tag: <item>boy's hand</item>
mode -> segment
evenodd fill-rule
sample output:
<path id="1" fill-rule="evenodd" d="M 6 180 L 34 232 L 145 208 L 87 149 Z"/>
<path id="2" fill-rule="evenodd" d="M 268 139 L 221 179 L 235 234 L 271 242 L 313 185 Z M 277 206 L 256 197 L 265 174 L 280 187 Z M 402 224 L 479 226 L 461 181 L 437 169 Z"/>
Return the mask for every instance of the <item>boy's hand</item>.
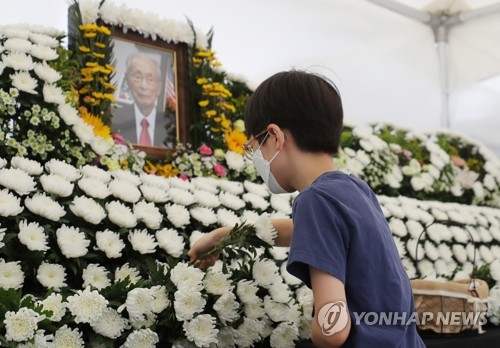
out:
<path id="1" fill-rule="evenodd" d="M 214 265 L 217 260 L 218 260 L 220 253 L 216 253 L 208 256 L 202 259 L 197 259 L 212 249 L 219 240 L 231 232 L 231 228 L 227 227 L 222 227 L 212 231 L 194 243 L 190 250 L 188 252 L 191 262 L 194 262 L 194 266 L 201 268 L 206 268 Z"/>

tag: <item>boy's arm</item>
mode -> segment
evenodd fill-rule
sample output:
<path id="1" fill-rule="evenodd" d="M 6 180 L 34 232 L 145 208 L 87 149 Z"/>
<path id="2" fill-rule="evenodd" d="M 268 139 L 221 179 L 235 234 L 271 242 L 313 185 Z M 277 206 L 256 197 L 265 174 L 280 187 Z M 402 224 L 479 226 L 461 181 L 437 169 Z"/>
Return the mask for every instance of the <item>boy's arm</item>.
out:
<path id="1" fill-rule="evenodd" d="M 209 251 L 217 242 L 231 231 L 231 227 L 223 227 L 214 230 L 201 238 L 192 246 L 188 253 L 191 261 L 195 261 L 194 265 L 203 268 L 211 266 L 216 262 L 219 256 L 218 253 L 197 261 L 198 257 Z M 277 236 L 275 239 L 275 246 L 290 246 L 290 244 L 293 228 L 293 224 L 291 219 L 274 219 L 272 223 L 277 232 Z"/>
<path id="2" fill-rule="evenodd" d="M 310 266 L 309 271 L 314 300 L 314 309 L 315 315 L 313 319 L 311 340 L 316 347 L 339 347 L 343 345 L 349 336 L 351 325 L 350 315 L 347 306 L 344 284 L 338 279 L 330 274 Z"/>

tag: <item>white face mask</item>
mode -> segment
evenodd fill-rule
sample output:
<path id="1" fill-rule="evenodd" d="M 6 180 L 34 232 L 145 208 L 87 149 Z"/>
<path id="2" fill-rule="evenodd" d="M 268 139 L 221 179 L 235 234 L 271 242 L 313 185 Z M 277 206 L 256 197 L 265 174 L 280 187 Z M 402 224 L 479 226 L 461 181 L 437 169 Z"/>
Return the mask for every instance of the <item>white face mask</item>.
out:
<path id="1" fill-rule="evenodd" d="M 264 182 L 271 192 L 276 194 L 283 193 L 288 193 L 278 182 L 272 173 L 270 167 L 271 162 L 274 160 L 281 150 L 281 148 L 268 162 L 263 156 L 261 150 L 261 146 L 265 141 L 269 134 L 268 132 L 258 148 L 254 153 L 252 159 L 253 164 L 255 168 L 259 174 L 262 178 Z M 283 144 L 284 142 L 284 132 L 283 134 Z"/>

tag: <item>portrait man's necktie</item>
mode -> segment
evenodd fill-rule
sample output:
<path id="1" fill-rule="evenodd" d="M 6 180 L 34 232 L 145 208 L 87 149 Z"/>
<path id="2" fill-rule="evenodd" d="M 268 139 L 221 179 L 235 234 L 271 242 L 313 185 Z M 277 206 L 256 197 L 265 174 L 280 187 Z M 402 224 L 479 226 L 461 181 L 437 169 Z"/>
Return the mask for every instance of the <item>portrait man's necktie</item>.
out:
<path id="1" fill-rule="evenodd" d="M 140 135 L 139 142 L 140 143 L 138 144 L 151 146 L 152 144 L 151 138 L 148 131 L 149 125 L 149 123 L 146 118 L 143 118 L 141 121 L 141 125 L 142 129 Z"/>

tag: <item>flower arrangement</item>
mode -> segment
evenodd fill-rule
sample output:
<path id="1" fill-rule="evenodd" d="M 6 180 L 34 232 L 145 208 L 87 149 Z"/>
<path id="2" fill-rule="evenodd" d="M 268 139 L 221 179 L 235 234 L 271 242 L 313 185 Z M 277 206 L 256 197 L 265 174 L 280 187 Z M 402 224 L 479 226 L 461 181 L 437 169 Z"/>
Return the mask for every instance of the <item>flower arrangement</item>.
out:
<path id="1" fill-rule="evenodd" d="M 436 133 L 417 133 L 386 124 L 374 124 L 370 126 L 346 126 L 341 139 L 341 150 L 334 160 L 338 168 L 354 174 L 362 178 L 379 194 L 391 196 L 403 195 L 423 200 L 436 200 L 446 202 L 459 202 L 464 204 L 485 205 L 500 208 L 500 162 L 497 157 L 484 147 L 469 140 L 461 135 L 440 132 Z"/>

